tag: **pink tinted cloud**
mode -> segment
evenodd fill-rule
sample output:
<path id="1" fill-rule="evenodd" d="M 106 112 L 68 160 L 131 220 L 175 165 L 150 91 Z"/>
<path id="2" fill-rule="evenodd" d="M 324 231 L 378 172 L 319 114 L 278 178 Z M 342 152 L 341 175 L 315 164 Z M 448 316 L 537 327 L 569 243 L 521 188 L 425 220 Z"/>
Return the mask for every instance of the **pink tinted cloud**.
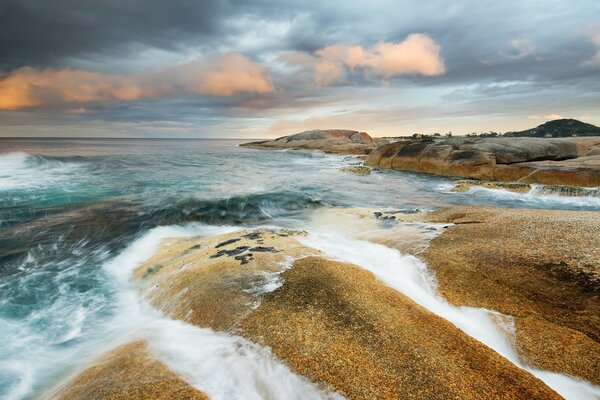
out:
<path id="1" fill-rule="evenodd" d="M 179 65 L 158 70 L 129 75 L 119 75 L 73 69 L 49 69 L 41 70 L 29 67 L 23 67 L 12 71 L 0 79 L 0 110 L 15 110 L 50 105 L 57 105 L 69 103 L 81 104 L 97 102 L 120 101 L 128 101 L 167 96 L 174 96 L 187 93 L 221 96 L 229 96 L 239 93 L 262 93 L 273 92 L 275 88 L 264 67 L 256 64 L 239 54 L 227 54 L 218 58 L 206 61 L 194 61 Z"/>
<path id="2" fill-rule="evenodd" d="M 426 34 L 410 34 L 404 41 L 398 43 L 388 42 L 380 42 L 369 48 L 364 48 L 360 46 L 341 44 L 332 45 L 315 51 L 313 55 L 299 54 L 286 55 L 283 59 L 284 61 L 312 67 L 314 71 L 314 77 L 316 84 L 321 86 L 333 84 L 344 79 L 346 68 L 354 72 L 358 69 L 368 73 L 373 73 L 384 78 L 405 74 L 415 74 L 427 76 L 436 76 L 445 73 L 445 65 L 441 53 L 441 47 Z"/>

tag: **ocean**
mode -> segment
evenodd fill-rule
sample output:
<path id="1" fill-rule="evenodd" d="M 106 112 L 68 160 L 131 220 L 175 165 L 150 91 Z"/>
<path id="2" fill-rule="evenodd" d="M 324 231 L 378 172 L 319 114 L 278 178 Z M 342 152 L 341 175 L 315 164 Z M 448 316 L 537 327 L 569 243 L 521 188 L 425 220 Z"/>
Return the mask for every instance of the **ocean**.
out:
<path id="1" fill-rule="evenodd" d="M 159 342 L 169 341 L 169 335 L 180 335 L 181 343 L 194 343 L 198 353 L 189 354 L 185 348 L 170 347 L 173 370 L 185 370 L 185 363 L 211 377 L 224 361 L 216 355 L 233 345 L 234 338 L 168 320 L 146 307 L 128 284 L 127 272 L 153 253 L 163 237 L 207 234 L 254 226 L 278 226 L 303 230 L 319 209 L 334 207 L 415 211 L 459 204 L 484 205 L 507 207 L 580 210 L 600 210 L 600 196 L 571 197 L 533 188 L 529 193 L 515 193 L 481 188 L 462 193 L 451 192 L 454 179 L 394 171 L 376 171 L 363 177 L 339 171 L 342 167 L 360 164 L 356 157 L 297 151 L 262 151 L 239 147 L 237 140 L 61 139 L 0 139 L 0 339 L 0 399 L 25 399 L 43 397 L 45 391 L 115 344 L 152 326 Z M 257 369 L 255 380 L 284 382 L 276 393 L 302 386 L 308 397 L 307 385 L 280 364 L 273 363 L 268 354 L 246 343 L 257 354 L 229 359 L 231 370 Z M 211 362 L 198 369 L 193 355 Z M 244 387 L 247 394 L 253 389 Z"/>

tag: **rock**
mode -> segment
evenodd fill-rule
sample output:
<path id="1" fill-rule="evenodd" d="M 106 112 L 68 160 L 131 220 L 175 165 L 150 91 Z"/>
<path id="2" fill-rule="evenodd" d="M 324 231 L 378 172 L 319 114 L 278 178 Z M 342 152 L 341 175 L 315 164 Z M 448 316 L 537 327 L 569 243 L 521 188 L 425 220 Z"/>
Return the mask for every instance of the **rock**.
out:
<path id="1" fill-rule="evenodd" d="M 277 281 L 279 275 L 286 267 L 287 257 L 297 257 L 301 254 L 316 254 L 316 252 L 300 244 L 297 239 L 306 233 L 287 230 L 274 230 L 262 229 L 258 230 L 236 232 L 216 237 L 175 239 L 165 241 L 161 251 L 134 271 L 134 276 L 139 279 L 141 288 L 153 305 L 172 317 L 200 326 L 222 331 L 230 331 L 235 329 L 237 323 L 260 301 L 261 295 L 268 287 Z M 158 271 L 148 274 L 157 264 L 162 266 Z M 189 251 L 189 249 L 197 246 L 197 250 Z"/>
<path id="2" fill-rule="evenodd" d="M 475 187 L 480 187 L 488 189 L 492 189 L 505 190 L 517 193 L 525 193 L 531 191 L 531 186 L 527 184 L 516 183 L 496 182 L 489 181 L 469 180 L 458 180 L 451 189 L 451 191 L 458 192 L 466 192 Z"/>
<path id="3" fill-rule="evenodd" d="M 56 399 L 73 400 L 107 400 L 114 399 L 133 400 L 156 399 L 183 399 L 208 400 L 207 396 L 187 383 L 159 362 L 153 359 L 148 353 L 144 342 L 136 342 L 118 347 L 96 360 L 87 368 L 49 397 Z"/>
<path id="4" fill-rule="evenodd" d="M 367 166 L 441 175 L 509 182 L 537 183 L 553 185 L 600 186 L 600 155 L 596 155 L 596 145 L 600 149 L 599 139 L 581 138 L 555 139 L 529 138 L 455 138 L 437 141 L 429 140 L 417 140 L 401 141 L 382 146 L 373 151 L 364 162 Z"/>
<path id="5" fill-rule="evenodd" d="M 348 166 L 340 169 L 340 171 L 353 174 L 360 175 L 369 175 L 371 172 L 371 168 L 363 166 Z"/>
<path id="6" fill-rule="evenodd" d="M 349 130 L 312 130 L 271 140 L 241 144 L 241 146 L 259 149 L 284 149 L 317 150 L 328 153 L 343 154 L 368 154 L 379 145 L 384 144 L 385 139 L 373 139 L 365 132 L 361 132 Z"/>
<path id="7" fill-rule="evenodd" d="M 458 206 L 431 213 L 426 219 L 433 222 L 454 224 L 433 240 L 421 256 L 435 274 L 440 293 L 454 305 L 492 309 L 515 317 L 516 345 L 521 357 L 535 367 L 579 377 L 600 385 L 600 212 L 586 212 L 506 209 Z"/>
<path id="8" fill-rule="evenodd" d="M 436 316 L 380 282 L 370 273 L 357 267 L 316 257 L 309 257 L 296 261 L 293 267 L 283 273 L 284 285 L 276 291 L 266 295 L 258 308 L 241 323 L 243 335 L 265 346 L 269 346 L 277 357 L 287 363 L 292 369 L 314 381 L 326 383 L 351 399 L 378 398 L 466 399 L 561 398 L 535 378 L 511 364 L 480 343 L 464 334 L 448 322 Z"/>
<path id="9" fill-rule="evenodd" d="M 338 391 L 351 398 L 429 398 L 433 399 L 528 398 L 560 398 L 540 381 L 465 334 L 449 322 L 433 314 L 378 280 L 370 273 L 353 265 L 327 260 L 316 250 L 301 244 L 304 232 L 260 229 L 232 233 L 216 237 L 175 239 L 165 241 L 160 252 L 134 271 L 141 289 L 152 303 L 168 315 L 203 327 L 232 332 L 272 349 L 273 353 L 294 371 L 330 389 Z M 276 253 L 259 251 L 244 265 L 227 255 L 212 259 L 217 244 L 233 241 L 219 249 L 232 250 L 240 246 L 255 247 L 260 239 L 263 247 L 277 249 Z M 423 214 L 381 211 L 381 216 L 412 220 Z M 370 210 L 363 212 L 365 218 L 376 226 L 380 222 Z M 157 264 L 163 265 L 155 273 L 147 274 Z"/>

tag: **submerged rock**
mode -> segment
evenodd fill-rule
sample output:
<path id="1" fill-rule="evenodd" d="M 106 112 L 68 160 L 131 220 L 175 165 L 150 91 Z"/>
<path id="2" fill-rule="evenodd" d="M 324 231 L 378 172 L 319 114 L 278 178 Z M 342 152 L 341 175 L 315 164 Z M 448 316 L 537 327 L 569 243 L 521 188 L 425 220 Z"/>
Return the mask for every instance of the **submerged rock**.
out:
<path id="1" fill-rule="evenodd" d="M 371 168 L 363 166 L 347 166 L 342 168 L 341 167 L 340 171 L 353 174 L 360 175 L 369 175 L 371 172 Z"/>
<path id="2" fill-rule="evenodd" d="M 381 139 L 374 140 L 365 132 L 361 132 L 350 130 L 339 130 L 317 130 L 307 131 L 292 135 L 282 137 L 272 140 L 268 140 L 241 144 L 241 146 L 259 149 L 285 149 L 318 150 L 328 153 L 345 154 L 368 154 L 379 145 L 384 144 Z"/>
<path id="3" fill-rule="evenodd" d="M 471 180 L 460 180 L 455 183 L 451 190 L 455 192 L 466 192 L 475 187 L 480 187 L 488 189 L 494 189 L 505 190 L 518 193 L 525 193 L 531 190 L 531 185 L 527 184 L 516 183 L 498 182 L 487 181 Z"/>

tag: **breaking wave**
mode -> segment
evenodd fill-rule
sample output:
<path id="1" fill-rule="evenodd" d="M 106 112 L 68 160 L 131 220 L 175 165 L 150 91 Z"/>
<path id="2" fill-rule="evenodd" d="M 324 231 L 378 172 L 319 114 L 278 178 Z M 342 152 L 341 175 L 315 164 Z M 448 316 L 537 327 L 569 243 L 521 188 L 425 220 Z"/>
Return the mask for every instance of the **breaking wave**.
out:
<path id="1" fill-rule="evenodd" d="M 85 166 L 81 161 L 76 161 L 77 158 L 54 158 L 28 154 L 23 152 L 10 152 L 8 153 L 0 153 L 0 191 L 34 188 L 39 187 L 47 187 L 61 180 L 67 179 L 70 175 Z"/>

